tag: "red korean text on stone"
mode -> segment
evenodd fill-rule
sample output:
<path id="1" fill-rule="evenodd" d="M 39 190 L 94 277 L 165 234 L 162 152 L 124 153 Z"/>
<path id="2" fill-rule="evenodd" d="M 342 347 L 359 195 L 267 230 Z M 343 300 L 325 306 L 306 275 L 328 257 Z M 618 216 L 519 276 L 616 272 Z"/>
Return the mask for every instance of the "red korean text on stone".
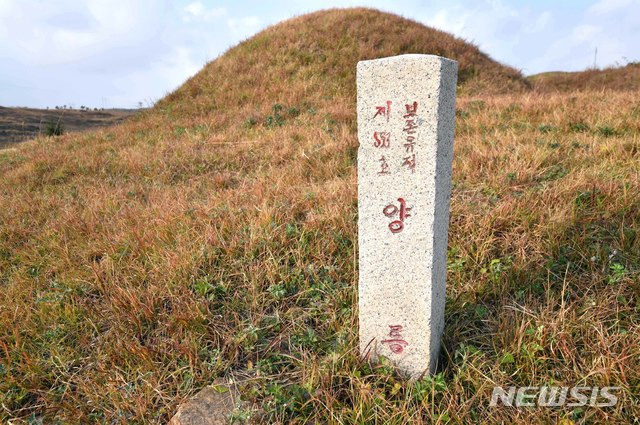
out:
<path id="1" fill-rule="evenodd" d="M 418 107 L 418 103 L 414 101 L 412 104 L 405 104 L 406 114 L 402 116 L 405 120 L 405 125 L 402 131 L 407 134 L 404 145 L 405 149 L 405 153 L 410 155 L 403 158 L 402 166 L 406 166 L 414 174 L 416 166 L 415 139 L 416 139 L 415 134 L 418 126 L 416 122 L 417 121 L 416 116 Z"/>
<path id="2" fill-rule="evenodd" d="M 389 325 L 390 330 L 388 334 L 389 339 L 381 340 L 382 344 L 388 345 L 389 349 L 395 354 L 401 354 L 406 346 L 409 345 L 407 341 L 404 340 L 401 333 L 404 328 L 400 325 Z"/>
<path id="3" fill-rule="evenodd" d="M 399 203 L 399 207 L 393 204 L 390 204 L 383 208 L 383 214 L 389 218 L 398 218 L 391 222 L 388 226 L 391 232 L 395 234 L 401 232 L 404 228 L 404 223 L 405 219 L 411 216 L 409 212 L 412 208 L 407 207 L 404 198 L 398 198 L 397 200 Z"/>
<path id="4" fill-rule="evenodd" d="M 391 106 L 392 102 L 389 100 L 387 100 L 385 105 L 383 106 L 376 106 L 376 112 L 373 118 L 375 118 L 379 116 L 385 117 L 387 122 L 388 122 L 390 117 Z"/>

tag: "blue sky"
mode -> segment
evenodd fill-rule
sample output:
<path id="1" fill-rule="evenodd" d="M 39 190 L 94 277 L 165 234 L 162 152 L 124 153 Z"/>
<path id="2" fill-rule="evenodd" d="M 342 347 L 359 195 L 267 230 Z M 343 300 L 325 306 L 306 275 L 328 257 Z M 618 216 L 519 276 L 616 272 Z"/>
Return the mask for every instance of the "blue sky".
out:
<path id="1" fill-rule="evenodd" d="M 522 70 L 526 74 L 555 70 L 581 70 L 594 64 L 594 50 L 598 48 L 597 65 L 601 67 L 640 60 L 640 0 L 553 1 L 549 0 L 484 0 L 322 1 L 236 1 L 190 0 L 173 2 L 160 0 L 0 0 L 0 105 L 40 107 L 62 105 L 101 107 L 137 107 L 139 101 L 148 106 L 175 88 L 225 50 L 269 25 L 293 16 L 328 7 L 368 6 L 395 13 L 450 32 L 476 44 L 493 58 Z"/>

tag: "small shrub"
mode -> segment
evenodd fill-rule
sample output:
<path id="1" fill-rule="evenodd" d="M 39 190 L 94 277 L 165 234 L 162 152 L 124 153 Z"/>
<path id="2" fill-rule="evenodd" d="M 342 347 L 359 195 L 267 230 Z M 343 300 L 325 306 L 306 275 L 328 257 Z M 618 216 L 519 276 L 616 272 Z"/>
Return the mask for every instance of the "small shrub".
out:
<path id="1" fill-rule="evenodd" d="M 561 164 L 557 164 L 550 167 L 545 174 L 538 179 L 540 181 L 552 181 L 557 180 L 567 175 L 568 171 Z"/>
<path id="2" fill-rule="evenodd" d="M 269 127 L 281 126 L 284 125 L 284 117 L 281 113 L 283 109 L 283 106 L 279 104 L 273 104 L 273 114 L 266 117 L 266 126 Z"/>
<path id="3" fill-rule="evenodd" d="M 250 128 L 255 126 L 258 122 L 258 120 L 254 117 L 250 117 L 245 121 L 244 126 L 246 128 Z"/>
<path id="4" fill-rule="evenodd" d="M 617 135 L 617 131 L 613 128 L 609 126 L 599 126 L 597 129 L 597 133 L 605 137 L 611 137 Z"/>
<path id="5" fill-rule="evenodd" d="M 569 130 L 572 132 L 585 132 L 589 130 L 589 126 L 586 123 L 582 122 L 574 122 L 569 124 Z"/>
<path id="6" fill-rule="evenodd" d="M 49 120 L 46 124 L 45 131 L 45 135 L 48 136 L 59 136 L 64 134 L 64 126 L 61 120 Z"/>
<path id="7" fill-rule="evenodd" d="M 271 285 L 268 289 L 268 292 L 276 299 L 282 299 L 286 297 L 287 293 L 287 291 L 285 287 L 282 283 L 277 283 L 279 284 L 275 284 Z"/>
<path id="8" fill-rule="evenodd" d="M 608 283 L 612 285 L 617 283 L 621 281 L 622 280 L 624 276 L 626 271 L 624 265 L 623 265 L 619 263 L 614 263 L 609 266 L 609 268 L 611 272 L 609 276 Z"/>
<path id="9" fill-rule="evenodd" d="M 555 127 L 551 125 L 540 125 L 539 127 L 539 131 L 542 133 L 548 133 L 556 130 L 556 127 Z"/>
<path id="10" fill-rule="evenodd" d="M 266 121 L 266 126 L 269 127 L 281 126 L 284 124 L 284 120 L 283 116 L 278 114 L 274 114 L 274 115 L 267 116 Z"/>

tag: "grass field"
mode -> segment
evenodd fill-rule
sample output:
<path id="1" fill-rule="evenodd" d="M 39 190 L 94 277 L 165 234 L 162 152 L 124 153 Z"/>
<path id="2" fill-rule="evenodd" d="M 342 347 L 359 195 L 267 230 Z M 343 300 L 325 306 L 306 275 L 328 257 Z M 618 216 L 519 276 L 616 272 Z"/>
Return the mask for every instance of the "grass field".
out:
<path id="1" fill-rule="evenodd" d="M 389 14 L 356 9 L 309 14 L 269 29 L 226 53 L 156 106 L 112 128 L 29 141 L 0 154 L 0 423 L 164 423 L 182 401 L 218 378 L 233 379 L 245 400 L 256 408 L 235 411 L 234 419 L 271 423 L 634 423 L 640 415 L 640 284 L 640 98 L 635 90 L 586 90 L 561 93 L 538 93 L 515 70 L 499 65 L 463 41 Z M 361 59 L 411 52 L 436 53 L 460 59 L 461 75 L 456 122 L 447 289 L 446 326 L 438 374 L 410 384 L 387 364 L 373 365 L 360 361 L 357 350 L 357 283 L 355 63 Z M 493 386 L 621 386 L 616 407 L 513 408 L 488 406 Z"/>

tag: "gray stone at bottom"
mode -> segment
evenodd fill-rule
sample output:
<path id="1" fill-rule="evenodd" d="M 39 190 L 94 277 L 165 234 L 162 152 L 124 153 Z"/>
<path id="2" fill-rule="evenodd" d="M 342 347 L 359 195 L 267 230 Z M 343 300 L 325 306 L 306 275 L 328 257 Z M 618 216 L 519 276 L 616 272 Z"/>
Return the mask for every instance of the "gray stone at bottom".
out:
<path id="1" fill-rule="evenodd" d="M 437 56 L 412 54 L 359 62 L 357 68 L 358 157 L 359 326 L 361 355 L 374 359 L 384 355 L 413 379 L 435 370 L 444 326 L 445 284 L 447 241 L 453 148 L 457 62 Z"/>
<path id="2" fill-rule="evenodd" d="M 239 403 L 239 398 L 238 394 L 234 392 L 233 388 L 224 384 L 219 384 L 214 387 L 208 386 L 204 388 L 192 398 L 180 406 L 168 425 L 223 425 L 228 424 L 232 413 Z"/>

